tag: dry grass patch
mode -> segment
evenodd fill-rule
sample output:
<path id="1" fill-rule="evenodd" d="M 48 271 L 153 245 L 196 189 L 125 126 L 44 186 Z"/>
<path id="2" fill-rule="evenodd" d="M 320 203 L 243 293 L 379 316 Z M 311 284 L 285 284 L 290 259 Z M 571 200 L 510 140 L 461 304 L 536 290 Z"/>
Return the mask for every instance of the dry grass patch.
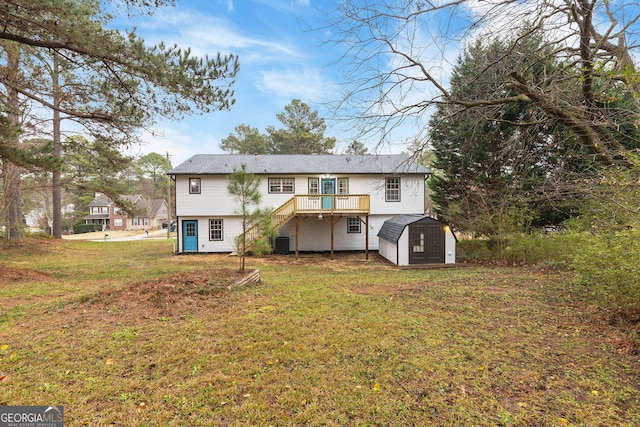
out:
<path id="1" fill-rule="evenodd" d="M 19 303 L 0 325 L 0 370 L 8 377 L 0 383 L 0 404 L 63 404 L 68 426 L 100 425 L 171 426 L 319 425 L 406 426 L 440 425 L 515 426 L 550 426 L 639 425 L 639 357 L 636 347 L 625 346 L 625 332 L 608 324 L 589 306 L 575 299 L 565 285 L 572 279 L 565 273 L 524 268 L 476 267 L 457 270 L 397 270 L 374 256 L 366 262 L 363 254 L 341 254 L 332 260 L 322 253 L 249 259 L 250 268 L 260 268 L 262 283 L 227 291 L 228 282 L 237 279 L 237 259 L 224 256 L 171 256 L 170 245 L 144 241 L 131 247 L 87 244 L 85 254 L 107 260 L 93 272 L 71 268 L 67 257 L 85 246 L 69 242 L 39 255 L 51 277 L 49 294 L 43 291 L 37 303 Z M 29 256 L 10 255 L 5 263 L 24 266 Z M 24 282 L 20 290 L 39 284 Z M 80 277 L 83 287 L 70 285 Z"/>

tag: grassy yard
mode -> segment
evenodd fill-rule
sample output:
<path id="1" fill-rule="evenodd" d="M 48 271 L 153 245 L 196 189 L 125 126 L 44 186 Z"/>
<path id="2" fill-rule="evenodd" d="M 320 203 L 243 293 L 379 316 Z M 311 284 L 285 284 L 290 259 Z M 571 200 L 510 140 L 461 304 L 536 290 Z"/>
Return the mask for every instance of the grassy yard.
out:
<path id="1" fill-rule="evenodd" d="M 225 286 L 238 280 L 238 258 L 218 255 L 172 256 L 172 243 L 164 239 L 126 242 L 17 242 L 0 247 L 0 379 L 0 405 L 64 405 L 67 426 L 375 426 L 631 426 L 640 424 L 640 356 L 634 342 L 619 328 L 608 324 L 601 313 L 571 295 L 571 274 L 528 267 L 473 267 L 433 270 L 398 270 L 374 256 L 366 262 L 363 254 L 338 255 L 334 261 L 322 255 L 276 256 L 248 260 L 248 269 L 260 268 L 262 282 L 228 290 Z"/>

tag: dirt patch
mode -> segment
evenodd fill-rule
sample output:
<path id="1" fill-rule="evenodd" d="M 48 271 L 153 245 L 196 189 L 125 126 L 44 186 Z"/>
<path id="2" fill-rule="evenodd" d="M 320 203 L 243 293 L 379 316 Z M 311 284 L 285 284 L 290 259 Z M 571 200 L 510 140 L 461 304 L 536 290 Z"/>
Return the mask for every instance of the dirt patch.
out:
<path id="1" fill-rule="evenodd" d="M 98 293 L 85 299 L 77 305 L 66 309 L 69 315 L 77 314 L 72 323 L 91 319 L 109 323 L 134 322 L 145 319 L 152 320 L 178 317 L 196 313 L 202 307 L 214 304 L 229 292 L 228 287 L 234 285 L 252 272 L 250 271 L 241 272 L 236 270 L 222 269 L 204 269 L 195 271 L 176 273 L 159 278 L 131 284 L 115 291 Z"/>
<path id="2" fill-rule="evenodd" d="M 5 265 L 0 264 L 0 286 L 18 283 L 22 283 L 38 281 L 46 281 L 52 278 L 49 274 L 33 270 L 10 267 Z"/>
<path id="3" fill-rule="evenodd" d="M 320 267 L 329 271 L 344 271 L 370 269 L 383 270 L 397 269 L 398 267 L 390 263 L 376 252 L 370 252 L 367 257 L 364 252 L 336 252 L 333 257 L 327 252 L 300 253 L 297 258 L 293 253 L 286 255 L 280 255 L 274 254 L 264 257 L 267 264 L 274 265 L 296 265 Z"/>

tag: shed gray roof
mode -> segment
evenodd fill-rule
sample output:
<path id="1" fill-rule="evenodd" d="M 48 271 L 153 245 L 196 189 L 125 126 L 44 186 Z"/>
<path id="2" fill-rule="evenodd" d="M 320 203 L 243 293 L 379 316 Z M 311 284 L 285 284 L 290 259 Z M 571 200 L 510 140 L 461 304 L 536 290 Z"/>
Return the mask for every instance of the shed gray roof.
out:
<path id="1" fill-rule="evenodd" d="M 428 222 L 440 222 L 428 216 L 420 215 L 398 215 L 385 221 L 378 232 L 377 236 L 392 242 L 397 243 L 402 233 L 406 226 L 419 221 Z"/>
<path id="2" fill-rule="evenodd" d="M 229 174 L 241 168 L 242 163 L 246 165 L 247 172 L 257 174 L 315 174 L 319 173 L 370 174 L 400 174 L 404 173 L 419 174 L 429 174 L 429 170 L 405 155 L 226 155 L 200 154 L 192 157 L 167 173 L 171 175 L 200 174 Z"/>

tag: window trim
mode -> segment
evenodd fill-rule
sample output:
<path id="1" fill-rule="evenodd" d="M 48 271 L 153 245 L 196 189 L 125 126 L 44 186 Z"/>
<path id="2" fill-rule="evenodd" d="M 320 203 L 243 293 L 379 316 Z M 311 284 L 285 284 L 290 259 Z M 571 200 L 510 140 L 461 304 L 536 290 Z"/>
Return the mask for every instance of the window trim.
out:
<path id="1" fill-rule="evenodd" d="M 308 178 L 308 194 L 313 195 L 319 195 L 320 191 L 320 179 L 316 177 L 312 177 Z M 314 183 L 315 187 L 316 188 L 313 188 L 312 183 Z"/>
<path id="2" fill-rule="evenodd" d="M 268 194 L 295 194 L 295 178 L 291 177 L 273 177 L 268 179 Z M 284 183 L 286 179 L 291 181 L 291 191 L 284 191 L 285 185 Z M 272 187 L 277 187 L 280 189 L 277 191 L 272 191 Z M 279 184 L 275 183 L 279 180 Z"/>
<path id="3" fill-rule="evenodd" d="M 190 177 L 188 180 L 189 194 L 201 194 L 201 178 L 197 177 Z M 194 187 L 191 183 L 196 181 L 197 179 L 197 191 L 194 191 Z"/>
<path id="4" fill-rule="evenodd" d="M 336 190 L 336 194 L 341 195 L 348 195 L 349 193 L 349 178 L 347 177 L 338 177 L 337 179 L 336 186 L 337 186 Z M 342 188 L 341 183 L 344 183 L 344 188 Z"/>
<path id="5" fill-rule="evenodd" d="M 211 218 L 213 219 L 209 219 L 209 241 L 224 241 L 224 220 L 219 218 Z M 214 238 L 212 232 L 214 231 L 212 228 L 214 224 L 214 222 L 219 222 L 219 228 L 220 238 Z"/>
<path id="6" fill-rule="evenodd" d="M 347 234 L 361 234 L 362 232 L 361 227 L 362 229 L 362 222 L 359 217 L 347 217 Z M 355 231 L 355 228 L 353 222 L 354 222 L 357 221 L 357 231 Z"/>
<path id="7" fill-rule="evenodd" d="M 398 176 L 394 176 L 390 177 L 385 177 L 385 202 L 401 202 L 401 178 Z M 397 188 L 390 188 L 390 184 L 392 181 L 397 182 Z M 397 192 L 397 198 L 393 197 L 394 198 L 390 197 L 390 192 Z"/>

